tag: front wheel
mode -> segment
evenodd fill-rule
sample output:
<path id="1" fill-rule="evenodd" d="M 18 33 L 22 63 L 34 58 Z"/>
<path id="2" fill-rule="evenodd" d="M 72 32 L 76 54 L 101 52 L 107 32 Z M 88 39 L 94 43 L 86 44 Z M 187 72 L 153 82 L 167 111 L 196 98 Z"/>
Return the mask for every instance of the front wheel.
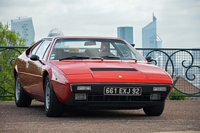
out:
<path id="1" fill-rule="evenodd" d="M 28 96 L 23 89 L 21 85 L 20 80 L 18 76 L 19 75 L 16 75 L 15 80 L 15 87 L 14 91 L 15 101 L 16 106 L 21 107 L 29 107 L 32 101 L 31 97 Z"/>
<path id="2" fill-rule="evenodd" d="M 156 105 L 144 107 L 143 110 L 144 111 L 146 115 L 151 116 L 157 116 L 161 115 L 164 109 L 165 105 L 165 101 Z"/>
<path id="3" fill-rule="evenodd" d="M 45 82 L 45 97 L 44 95 L 45 99 L 45 112 L 48 117 L 57 117 L 62 116 L 64 108 L 64 106 L 57 98 L 53 89 L 51 81 L 49 76 L 47 76 Z"/>

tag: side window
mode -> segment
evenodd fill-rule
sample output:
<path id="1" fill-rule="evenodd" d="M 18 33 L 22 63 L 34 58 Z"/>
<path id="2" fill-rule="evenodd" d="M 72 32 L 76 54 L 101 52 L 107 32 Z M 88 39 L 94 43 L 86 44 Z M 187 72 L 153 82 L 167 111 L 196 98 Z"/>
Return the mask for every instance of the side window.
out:
<path id="1" fill-rule="evenodd" d="M 44 41 L 46 42 L 46 46 L 47 46 L 43 56 L 42 59 L 46 59 L 46 56 L 47 58 L 49 47 L 50 49 L 51 40 L 46 40 L 48 41 Z"/>
<path id="2" fill-rule="evenodd" d="M 43 42 L 42 43 L 39 47 L 35 54 L 38 56 L 39 56 L 40 59 L 45 59 L 45 58 L 47 55 L 47 51 L 50 45 L 51 41 L 50 40 L 46 40 Z"/>
<path id="3" fill-rule="evenodd" d="M 35 55 L 42 42 L 42 40 L 38 45 L 31 50 L 31 55 Z"/>

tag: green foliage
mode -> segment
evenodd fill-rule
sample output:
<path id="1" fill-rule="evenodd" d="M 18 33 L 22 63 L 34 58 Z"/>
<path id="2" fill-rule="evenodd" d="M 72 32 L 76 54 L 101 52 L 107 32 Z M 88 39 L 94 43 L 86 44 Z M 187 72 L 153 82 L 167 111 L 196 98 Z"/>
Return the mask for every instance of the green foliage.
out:
<path id="1" fill-rule="evenodd" d="M 12 96 L 13 97 L 9 96 L 11 97 L 5 96 L 7 97 L 0 97 L 0 101 L 14 101 L 14 97 Z"/>
<path id="2" fill-rule="evenodd" d="M 21 37 L 19 33 L 17 33 L 14 31 L 9 30 L 9 28 L 8 24 L 4 25 L 0 22 L 0 46 L 25 46 L 25 39 Z"/>
<path id="3" fill-rule="evenodd" d="M 186 95 L 180 92 L 175 89 L 174 88 L 168 98 L 168 100 L 187 100 L 187 99 Z"/>
<path id="4" fill-rule="evenodd" d="M 14 80 L 13 75 L 13 67 L 11 62 L 14 62 L 14 60 L 20 53 L 16 50 L 11 48 L 11 46 L 25 46 L 25 39 L 22 38 L 19 33 L 14 32 L 9 30 L 8 24 L 4 25 L 0 22 L 0 46 L 7 46 L 10 48 L 8 49 L 0 49 L 0 87 L 1 85 L 0 92 L 0 100 L 13 100 L 13 98 L 12 97 L 8 97 L 6 98 L 1 96 L 11 95 L 9 92 L 13 93 Z"/>

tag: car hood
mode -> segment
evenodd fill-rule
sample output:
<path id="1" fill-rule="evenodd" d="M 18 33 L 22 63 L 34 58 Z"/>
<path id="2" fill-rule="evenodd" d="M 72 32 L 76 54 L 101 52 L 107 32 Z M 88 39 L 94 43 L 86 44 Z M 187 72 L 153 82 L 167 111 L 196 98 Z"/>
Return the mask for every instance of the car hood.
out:
<path id="1" fill-rule="evenodd" d="M 144 62 L 140 63 L 136 63 L 133 61 L 129 62 L 117 61 L 52 61 L 51 63 L 53 64 L 61 70 L 65 74 L 69 81 L 70 82 L 125 82 L 130 83 L 134 82 L 135 83 L 156 83 L 171 84 L 172 82 L 171 78 L 165 71 L 160 68 L 156 66 L 144 63 Z"/>

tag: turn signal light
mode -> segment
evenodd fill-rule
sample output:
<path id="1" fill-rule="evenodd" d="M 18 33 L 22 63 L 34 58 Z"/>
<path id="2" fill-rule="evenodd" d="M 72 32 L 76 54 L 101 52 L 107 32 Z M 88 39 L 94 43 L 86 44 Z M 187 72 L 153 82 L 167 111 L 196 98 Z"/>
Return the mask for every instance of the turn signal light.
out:
<path id="1" fill-rule="evenodd" d="M 77 86 L 77 90 L 91 90 L 91 86 Z"/>
<path id="2" fill-rule="evenodd" d="M 167 88 L 165 87 L 153 87 L 153 91 L 167 91 Z"/>

